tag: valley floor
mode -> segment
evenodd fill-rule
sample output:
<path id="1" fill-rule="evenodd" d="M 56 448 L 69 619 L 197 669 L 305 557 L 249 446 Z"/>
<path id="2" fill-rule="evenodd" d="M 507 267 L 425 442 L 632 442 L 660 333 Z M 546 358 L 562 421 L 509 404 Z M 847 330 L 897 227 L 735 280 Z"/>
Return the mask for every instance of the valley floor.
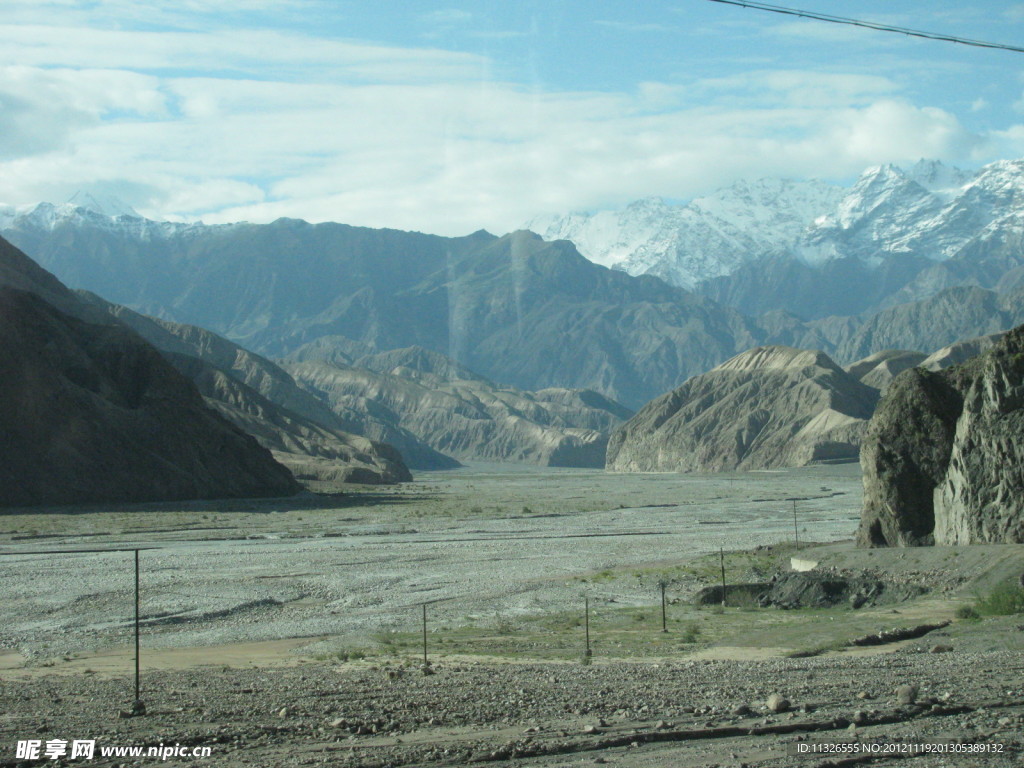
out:
<path id="1" fill-rule="evenodd" d="M 283 500 L 219 502 L 96 509 L 30 510 L 0 517 L 0 766 L 30 765 L 14 755 L 17 741 L 93 738 L 101 745 L 187 744 L 212 747 L 213 765 L 441 765 L 477 761 L 530 765 L 825 765 L 827 758 L 787 756 L 791 744 L 857 736 L 1004 743 L 1002 755 L 897 758 L 888 765 L 1010 765 L 1020 757 L 1024 704 L 1022 617 L 954 622 L 921 638 L 869 648 L 849 648 L 849 640 L 887 628 L 948 621 L 972 595 L 1024 567 L 1019 546 L 858 552 L 849 545 L 860 509 L 860 471 L 851 465 L 724 475 L 616 475 L 597 471 L 520 468 L 502 465 L 420 475 L 413 484 Z M 794 558 L 930 587 L 929 595 L 897 605 L 777 610 L 739 599 L 725 607 L 692 605 L 697 589 L 720 582 L 723 559 L 729 583 L 764 581 Z M 132 551 L 73 553 L 72 549 L 140 551 L 142 697 L 150 711 L 145 717 L 119 718 L 132 703 L 134 579 Z M 901 683 L 919 686 L 918 703 L 900 706 L 892 694 Z M 147 765 L 159 758 L 97 758 L 94 765 Z M 771 713 L 763 705 L 773 692 L 791 699 L 790 711 Z M 430 675 L 422 670 L 424 602 Z M 593 664 L 582 664 L 588 621 Z M 666 584 L 665 633 L 659 595 Z M 925 653 L 939 643 L 950 652 Z"/>

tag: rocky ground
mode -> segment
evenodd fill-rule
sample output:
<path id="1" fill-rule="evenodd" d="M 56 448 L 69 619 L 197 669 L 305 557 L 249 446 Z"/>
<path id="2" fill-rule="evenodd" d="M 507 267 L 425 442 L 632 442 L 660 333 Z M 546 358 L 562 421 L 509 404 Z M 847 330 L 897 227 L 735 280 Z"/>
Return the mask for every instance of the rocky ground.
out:
<path id="1" fill-rule="evenodd" d="M 167 763 L 227 766 L 434 766 L 479 763 L 524 766 L 618 765 L 623 766 L 816 766 L 853 764 L 849 756 L 797 756 L 791 752 L 800 744 L 847 742 L 897 744 L 949 741 L 959 754 L 889 757 L 887 765 L 942 766 L 1012 766 L 1024 759 L 1024 661 L 1019 653 L 929 653 L 910 645 L 895 653 L 875 656 L 764 660 L 757 662 L 681 660 L 666 663 L 552 664 L 495 664 L 451 661 L 436 665 L 428 675 L 417 667 L 309 664 L 287 669 L 226 669 L 146 674 L 143 680 L 144 716 L 128 717 L 131 679 L 90 680 L 70 675 L 0 683 L 2 767 L 33 765 L 13 758 L 16 739 L 96 739 L 98 746 L 175 744 L 211 747 L 211 758 Z M 97 758 L 90 765 L 149 765 L 157 759 Z"/>

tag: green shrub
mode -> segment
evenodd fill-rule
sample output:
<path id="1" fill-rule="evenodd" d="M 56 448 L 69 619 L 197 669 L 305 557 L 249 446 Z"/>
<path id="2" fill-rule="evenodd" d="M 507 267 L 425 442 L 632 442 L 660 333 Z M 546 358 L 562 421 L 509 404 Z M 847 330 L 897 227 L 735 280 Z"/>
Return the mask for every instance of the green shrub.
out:
<path id="1" fill-rule="evenodd" d="M 962 620 L 970 620 L 972 621 L 980 619 L 980 615 L 974 607 L 969 605 L 964 605 L 957 608 L 955 612 L 955 617 Z"/>
<path id="2" fill-rule="evenodd" d="M 681 637 L 681 642 L 689 644 L 697 642 L 697 639 L 701 633 L 701 629 L 696 622 L 690 622 L 683 630 Z"/>
<path id="3" fill-rule="evenodd" d="M 1024 613 L 1024 587 L 1011 584 L 1003 584 L 995 588 L 987 595 L 978 600 L 975 607 L 978 612 L 983 615 L 1000 616 Z"/>

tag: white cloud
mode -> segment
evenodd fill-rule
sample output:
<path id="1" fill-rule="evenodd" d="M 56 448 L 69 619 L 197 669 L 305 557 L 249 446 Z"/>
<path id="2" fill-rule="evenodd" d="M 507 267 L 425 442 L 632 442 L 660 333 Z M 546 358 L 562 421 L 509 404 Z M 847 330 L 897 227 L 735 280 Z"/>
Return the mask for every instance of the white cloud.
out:
<path id="1" fill-rule="evenodd" d="M 0 24 L 0 63 L 45 67 L 64 67 L 162 72 L 231 72 L 237 76 L 324 81 L 355 78 L 362 81 L 405 82 L 443 81 L 477 78 L 486 61 L 475 55 L 427 48 L 413 49 L 311 37 L 306 35 L 268 30 L 227 30 L 211 32 L 158 32 L 54 26 Z"/>
<path id="2" fill-rule="evenodd" d="M 844 178 L 880 162 L 909 162 L 924 156 L 954 161 L 1018 141 L 1012 131 L 991 140 L 972 135 L 949 112 L 903 102 L 899 85 L 882 76 L 773 69 L 681 82 L 643 82 L 630 92 L 542 91 L 485 77 L 495 63 L 475 54 L 338 41 L 279 31 L 129 32 L 116 29 L 0 25 L 0 126 L 5 154 L 0 154 L 0 200 L 17 203 L 64 199 L 76 189 L 109 188 L 145 214 L 211 221 L 270 220 L 282 216 L 458 234 L 484 227 L 503 233 L 541 212 L 613 206 L 646 195 L 689 198 L 740 178 L 772 175 Z M 226 5 L 226 0 L 194 0 L 210 12 Z"/>

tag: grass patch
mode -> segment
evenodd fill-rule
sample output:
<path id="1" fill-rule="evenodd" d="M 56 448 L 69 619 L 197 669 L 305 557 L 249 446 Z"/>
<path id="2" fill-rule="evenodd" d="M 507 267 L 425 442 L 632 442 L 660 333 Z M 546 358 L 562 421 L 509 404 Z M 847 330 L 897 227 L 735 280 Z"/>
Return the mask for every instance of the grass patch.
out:
<path id="1" fill-rule="evenodd" d="M 691 621 L 684 626 L 680 634 L 679 639 L 682 644 L 692 644 L 696 643 L 702 634 L 701 628 L 697 622 Z"/>

